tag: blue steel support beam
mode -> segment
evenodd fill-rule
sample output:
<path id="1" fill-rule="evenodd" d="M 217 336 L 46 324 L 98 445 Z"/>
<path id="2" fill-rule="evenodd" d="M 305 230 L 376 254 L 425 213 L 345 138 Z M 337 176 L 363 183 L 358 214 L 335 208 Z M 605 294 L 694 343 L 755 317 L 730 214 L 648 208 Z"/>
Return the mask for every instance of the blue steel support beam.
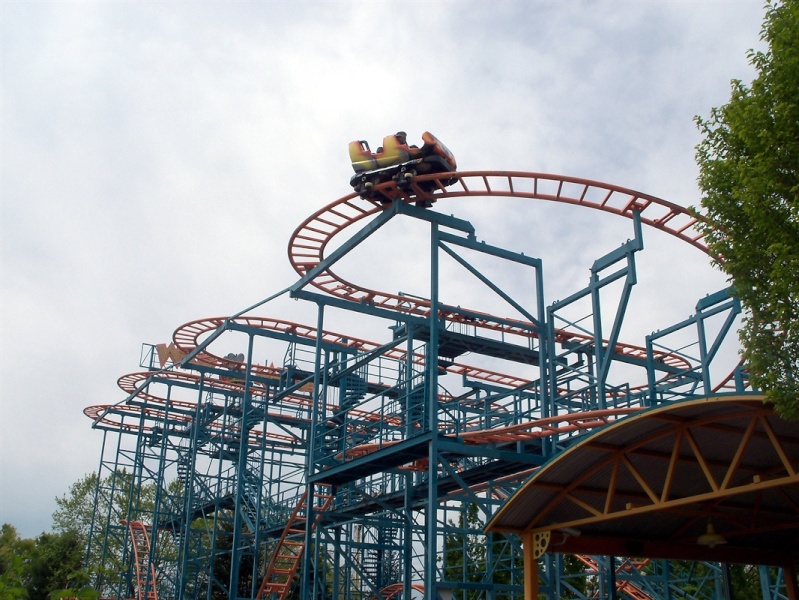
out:
<path id="1" fill-rule="evenodd" d="M 316 473 L 315 460 L 319 435 L 319 427 L 324 427 L 325 407 L 325 400 L 320 392 L 323 384 L 321 380 L 323 351 L 322 344 L 324 329 L 324 304 L 319 303 L 317 307 L 317 345 L 315 357 L 311 421 L 305 470 L 306 474 L 306 525 L 304 535 L 304 543 L 305 551 L 302 558 L 301 598 L 311 598 L 309 585 L 312 571 L 312 555 L 311 550 L 313 539 L 313 514 L 314 484 L 310 478 Z"/>
<path id="2" fill-rule="evenodd" d="M 607 407 L 606 398 L 606 382 L 628 303 L 632 288 L 637 283 L 634 254 L 643 249 L 642 231 L 639 211 L 633 211 L 633 221 L 635 236 L 620 247 L 597 260 L 591 268 L 593 286 L 591 291 L 592 297 L 592 305 L 594 309 L 597 388 L 599 408 L 603 409 Z M 619 301 L 606 348 L 604 348 L 601 321 L 600 292 L 601 288 L 622 277 L 625 277 L 624 286 Z M 615 273 L 602 279 L 599 278 L 599 273 L 620 261 L 625 261 L 627 265 Z"/>
<path id="3" fill-rule="evenodd" d="M 404 538 L 405 542 L 403 550 L 403 594 L 402 598 L 412 598 L 412 567 L 413 547 L 411 542 L 413 533 L 413 524 L 411 515 L 413 499 L 412 473 L 405 473 L 404 500 L 404 509 L 403 513 L 404 519 Z"/>
<path id="4" fill-rule="evenodd" d="M 365 240 L 398 214 L 398 203 L 393 203 L 390 207 L 377 215 L 376 217 L 328 256 L 320 261 L 316 266 L 309 270 L 296 282 L 288 288 L 292 293 L 306 286 L 317 277 L 323 273 L 349 252 Z"/>
<path id="5" fill-rule="evenodd" d="M 192 428 L 192 434 L 189 449 L 189 462 L 186 475 L 185 487 L 187 491 L 182 511 L 182 529 L 184 533 L 183 542 L 184 547 L 181 556 L 181 594 L 184 590 L 187 582 L 184 578 L 188 571 L 191 539 L 189 535 L 193 518 L 193 507 L 195 490 L 193 481 L 196 463 L 198 446 L 202 404 L 199 400 L 203 398 L 204 390 L 205 374 L 200 376 L 198 390 L 198 400 Z"/>
<path id="6" fill-rule="evenodd" d="M 448 236 L 442 232 L 441 237 L 442 241 L 441 248 L 449 255 L 477 278 L 490 289 L 514 308 L 527 319 L 536 325 L 540 332 L 542 328 L 540 318 L 535 317 L 525 308 L 502 290 L 487 277 L 480 272 L 464 259 L 448 247 L 443 241 L 447 241 L 458 244 L 465 247 L 519 262 L 532 266 L 536 269 L 541 269 L 541 261 L 538 259 L 532 259 L 529 261 L 522 261 L 517 258 L 524 255 L 518 255 L 505 251 L 500 255 L 497 251 L 498 249 L 482 244 L 478 245 L 465 243 L 465 241 L 453 236 Z"/>
<path id="7" fill-rule="evenodd" d="M 438 479 L 438 434 L 438 342 L 439 320 L 438 313 L 439 273 L 438 269 L 439 227 L 437 222 L 431 222 L 430 257 L 431 272 L 430 309 L 429 319 L 430 337 L 426 354 L 426 391 L 425 406 L 428 412 L 428 427 L 431 437 L 428 447 L 428 490 L 426 511 L 425 564 L 425 594 L 432 599 L 437 598 L 436 559 L 438 555 L 437 548 Z"/>
<path id="8" fill-rule="evenodd" d="M 242 401 L 242 412 L 240 428 L 241 441 L 240 440 L 236 470 L 236 485 L 235 492 L 236 500 L 234 518 L 234 525 L 230 571 L 229 592 L 230 600 L 238 599 L 239 594 L 238 586 L 241 563 L 243 556 L 243 531 L 244 527 L 243 512 L 246 501 L 244 495 L 246 490 L 245 479 L 245 473 L 247 469 L 247 460 L 249 449 L 249 445 L 246 441 L 249 433 L 249 429 L 246 424 L 250 411 L 251 400 L 250 369 L 248 368 L 245 375 L 245 383 Z M 253 335 L 248 337 L 247 365 L 252 365 L 253 347 Z M 256 520 L 256 536 L 259 528 Z M 255 588 L 254 580 L 251 587 Z M 250 596 L 254 598 L 254 593 Z"/>
<path id="9" fill-rule="evenodd" d="M 649 400 L 653 405 L 657 400 L 657 372 L 660 371 L 679 376 L 696 378 L 702 382 L 705 393 L 711 393 L 710 366 L 720 348 L 741 312 L 740 300 L 734 294 L 733 288 L 726 288 L 702 298 L 697 304 L 695 314 L 680 322 L 646 336 L 647 364 L 647 376 L 649 388 Z M 699 363 L 689 371 L 677 371 L 663 364 L 656 363 L 654 359 L 654 346 L 656 341 L 689 327 L 695 327 L 699 349 Z M 708 345 L 706 322 L 710 318 L 727 313 L 711 344 Z M 679 349 L 672 352 L 678 353 Z"/>
<path id="10" fill-rule="evenodd" d="M 397 214 L 402 214 L 442 226 L 447 228 L 464 232 L 469 237 L 474 239 L 475 232 L 475 228 L 469 221 L 455 217 L 451 215 L 445 215 L 432 210 L 419 208 L 412 205 L 399 202 L 394 202 L 392 207 L 396 209 Z"/>
<path id="11" fill-rule="evenodd" d="M 713 316 L 727 311 L 727 316 L 716 336 L 709 348 L 703 347 L 703 365 L 706 369 L 715 357 L 723 342 L 733 325 L 735 320 L 742 310 L 739 297 L 735 296 L 733 288 L 726 288 L 699 301 L 696 306 L 697 314 L 702 316 L 702 336 L 705 340 L 705 332 L 704 321 Z"/>
<path id="12" fill-rule="evenodd" d="M 593 324 L 593 352 L 595 363 L 593 372 L 589 369 L 587 374 L 592 380 L 589 391 L 600 409 L 607 408 L 605 386 L 610 367 L 616 356 L 615 350 L 632 288 L 637 280 L 636 276 L 634 254 L 643 249 L 642 231 L 639 211 L 634 211 L 633 218 L 635 237 L 614 250 L 596 260 L 591 268 L 591 274 L 588 286 L 550 305 L 547 309 L 548 341 L 554 346 L 555 315 L 557 311 L 585 297 L 590 297 L 591 301 Z M 602 328 L 602 309 L 600 299 L 600 293 L 603 288 L 620 279 L 624 279 L 624 285 L 617 307 L 607 344 L 605 345 Z M 554 403 L 557 392 L 557 378 L 554 372 L 555 354 L 554 348 L 550 353 L 550 366 L 553 370 L 549 378 Z M 601 272 L 615 265 L 623 260 L 627 263 L 609 275 L 601 276 Z"/>

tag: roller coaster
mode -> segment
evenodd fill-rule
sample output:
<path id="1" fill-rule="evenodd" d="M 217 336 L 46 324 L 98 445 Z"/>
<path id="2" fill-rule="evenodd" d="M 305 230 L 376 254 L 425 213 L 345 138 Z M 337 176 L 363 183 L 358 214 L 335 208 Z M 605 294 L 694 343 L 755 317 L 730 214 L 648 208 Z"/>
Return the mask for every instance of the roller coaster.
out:
<path id="1" fill-rule="evenodd" d="M 656 229 L 696 249 L 699 263 L 707 251 L 696 217 L 676 204 L 620 187 L 582 179 L 539 173 L 474 171 L 421 174 L 399 182 L 390 179 L 340 198 L 309 216 L 291 235 L 287 257 L 299 277 L 293 285 L 232 316 L 194 320 L 177 328 L 171 341 L 144 345 L 139 370 L 118 379 L 125 397 L 117 403 L 87 407 L 84 412 L 103 436 L 88 557 L 100 566 L 94 583 L 104 598 L 166 598 L 506 599 L 523 597 L 521 546 L 513 535 L 483 534 L 483 524 L 537 468 L 587 434 L 646 407 L 709 394 L 750 391 L 745 371 L 735 363 L 718 366 L 741 310 L 738 300 L 725 288 L 698 299 L 694 315 L 636 340 L 622 340 L 645 230 Z M 560 301 L 548 301 L 544 293 L 543 261 L 530 255 L 529 240 L 514 240 L 512 250 L 479 239 L 471 222 L 435 209 L 457 198 L 544 200 L 589 208 L 627 219 L 633 235 L 590 265 L 588 280 Z M 542 564 L 541 581 L 548 598 L 715 598 L 724 573 L 720 565 L 671 564 L 652 560 L 608 561 L 609 557 L 548 555 Z M 413 227 L 424 232 L 424 244 L 395 250 L 418 261 L 414 292 L 392 290 L 392 279 L 373 286 L 343 275 L 349 259 L 390 228 Z M 314 325 L 257 314 L 284 298 L 296 299 L 315 319 Z M 457 293 L 458 284 L 468 279 L 473 285 L 467 295 Z M 379 280 L 384 269 L 376 264 L 368 278 Z M 513 273 L 507 285 L 496 283 L 504 272 Z"/>

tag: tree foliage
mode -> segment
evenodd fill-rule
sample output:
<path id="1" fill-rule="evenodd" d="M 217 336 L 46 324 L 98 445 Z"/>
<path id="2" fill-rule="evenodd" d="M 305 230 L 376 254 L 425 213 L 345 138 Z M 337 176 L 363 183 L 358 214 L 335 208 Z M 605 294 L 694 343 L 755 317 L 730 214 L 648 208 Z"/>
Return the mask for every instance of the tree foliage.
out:
<path id="1" fill-rule="evenodd" d="M 34 541 L 21 539 L 15 527 L 6 523 L 0 530 L 0 600 L 28 599 L 28 591 L 26 586 L 27 574 L 27 558 L 35 546 Z"/>
<path id="2" fill-rule="evenodd" d="M 697 147 L 697 162 L 700 170 L 699 185 L 703 194 L 702 203 L 707 220 L 702 226 L 706 241 L 719 266 L 728 274 L 746 310 L 740 338 L 753 385 L 764 391 L 784 417 L 799 420 L 799 172 L 799 0 L 769 0 L 760 38 L 768 45 L 766 51 L 750 51 L 749 60 L 759 73 L 750 86 L 734 79 L 729 104 L 711 110 L 710 118 L 696 118 L 703 139 Z"/>
<path id="3" fill-rule="evenodd" d="M 71 532 L 63 533 L 43 533 L 37 538 L 35 547 L 29 557 L 29 563 L 28 567 L 29 577 L 27 584 L 29 600 L 48 600 L 51 594 L 67 588 L 72 588 L 77 579 L 82 579 L 81 571 L 86 548 L 76 534 Z"/>
<path id="4" fill-rule="evenodd" d="M 50 533 L 43 533 L 35 539 L 21 539 L 14 527 L 8 524 L 3 524 L 0 534 L 0 600 L 48 600 L 61 597 L 78 597 L 87 600 L 96 600 L 98 594 L 91 588 L 87 587 L 88 575 L 83 568 L 85 548 L 82 542 L 74 532 Z"/>

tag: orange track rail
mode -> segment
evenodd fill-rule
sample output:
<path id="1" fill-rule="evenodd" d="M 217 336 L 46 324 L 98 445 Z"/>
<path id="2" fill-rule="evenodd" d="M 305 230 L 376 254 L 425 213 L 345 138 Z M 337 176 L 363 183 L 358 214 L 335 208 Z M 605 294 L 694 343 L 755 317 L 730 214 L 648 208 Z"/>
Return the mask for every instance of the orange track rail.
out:
<path id="1" fill-rule="evenodd" d="M 589 180 L 548 174 L 521 172 L 487 171 L 453 173 L 419 176 L 413 185 L 413 197 L 397 189 L 395 183 L 390 181 L 376 186 L 374 191 L 383 191 L 406 202 L 425 200 L 431 202 L 450 197 L 511 197 L 552 201 L 587 207 L 632 219 L 635 212 L 639 212 L 642 223 L 669 234 L 707 253 L 707 247 L 697 225 L 700 219 L 679 205 L 625 188 Z M 364 200 L 354 193 L 337 200 L 314 213 L 295 230 L 289 242 L 288 253 L 290 262 L 297 273 L 303 276 L 320 264 L 332 239 L 346 229 L 364 219 L 385 210 L 386 206 L 378 201 Z M 328 269 L 314 278 L 311 284 L 333 296 L 356 302 L 368 303 L 378 307 L 424 316 L 429 315 L 430 305 L 428 300 L 373 290 L 348 281 Z M 496 323 L 487 318 L 483 321 L 470 317 L 468 324 L 527 337 L 534 337 L 529 324 L 520 320 L 518 326 Z M 580 332 L 557 330 L 556 341 L 590 342 L 593 338 Z M 645 348 L 618 342 L 616 353 L 642 359 L 646 358 Z M 438 189 L 431 193 L 421 191 L 416 182 L 436 180 Z M 657 357 L 671 364 L 682 364 L 680 357 L 665 353 Z M 441 181 L 455 178 L 457 183 L 445 188 Z M 441 314 L 450 321 L 458 321 L 460 316 Z"/>
<path id="2" fill-rule="evenodd" d="M 139 521 L 132 521 L 127 523 L 130 532 L 134 555 L 137 579 L 137 600 L 157 600 L 157 596 L 155 570 L 154 565 L 150 561 L 150 545 L 149 536 L 147 532 L 148 527 Z"/>

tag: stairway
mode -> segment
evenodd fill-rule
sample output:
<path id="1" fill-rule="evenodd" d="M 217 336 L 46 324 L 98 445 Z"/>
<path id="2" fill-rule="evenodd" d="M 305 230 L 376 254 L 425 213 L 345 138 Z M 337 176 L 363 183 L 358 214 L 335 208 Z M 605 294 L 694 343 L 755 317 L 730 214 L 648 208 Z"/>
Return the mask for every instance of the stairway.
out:
<path id="1" fill-rule="evenodd" d="M 299 567 L 305 547 L 305 531 L 308 526 L 307 519 L 309 510 L 308 497 L 308 490 L 305 491 L 291 515 L 278 542 L 257 595 L 255 599 L 270 598 L 274 593 L 279 600 L 285 600 L 290 592 L 294 577 Z M 329 507 L 333 498 L 331 490 L 326 493 L 315 493 L 312 500 L 311 506 L 315 512 L 323 512 Z M 313 531 L 315 522 L 310 525 Z M 323 489 L 329 489 L 325 485 Z"/>

